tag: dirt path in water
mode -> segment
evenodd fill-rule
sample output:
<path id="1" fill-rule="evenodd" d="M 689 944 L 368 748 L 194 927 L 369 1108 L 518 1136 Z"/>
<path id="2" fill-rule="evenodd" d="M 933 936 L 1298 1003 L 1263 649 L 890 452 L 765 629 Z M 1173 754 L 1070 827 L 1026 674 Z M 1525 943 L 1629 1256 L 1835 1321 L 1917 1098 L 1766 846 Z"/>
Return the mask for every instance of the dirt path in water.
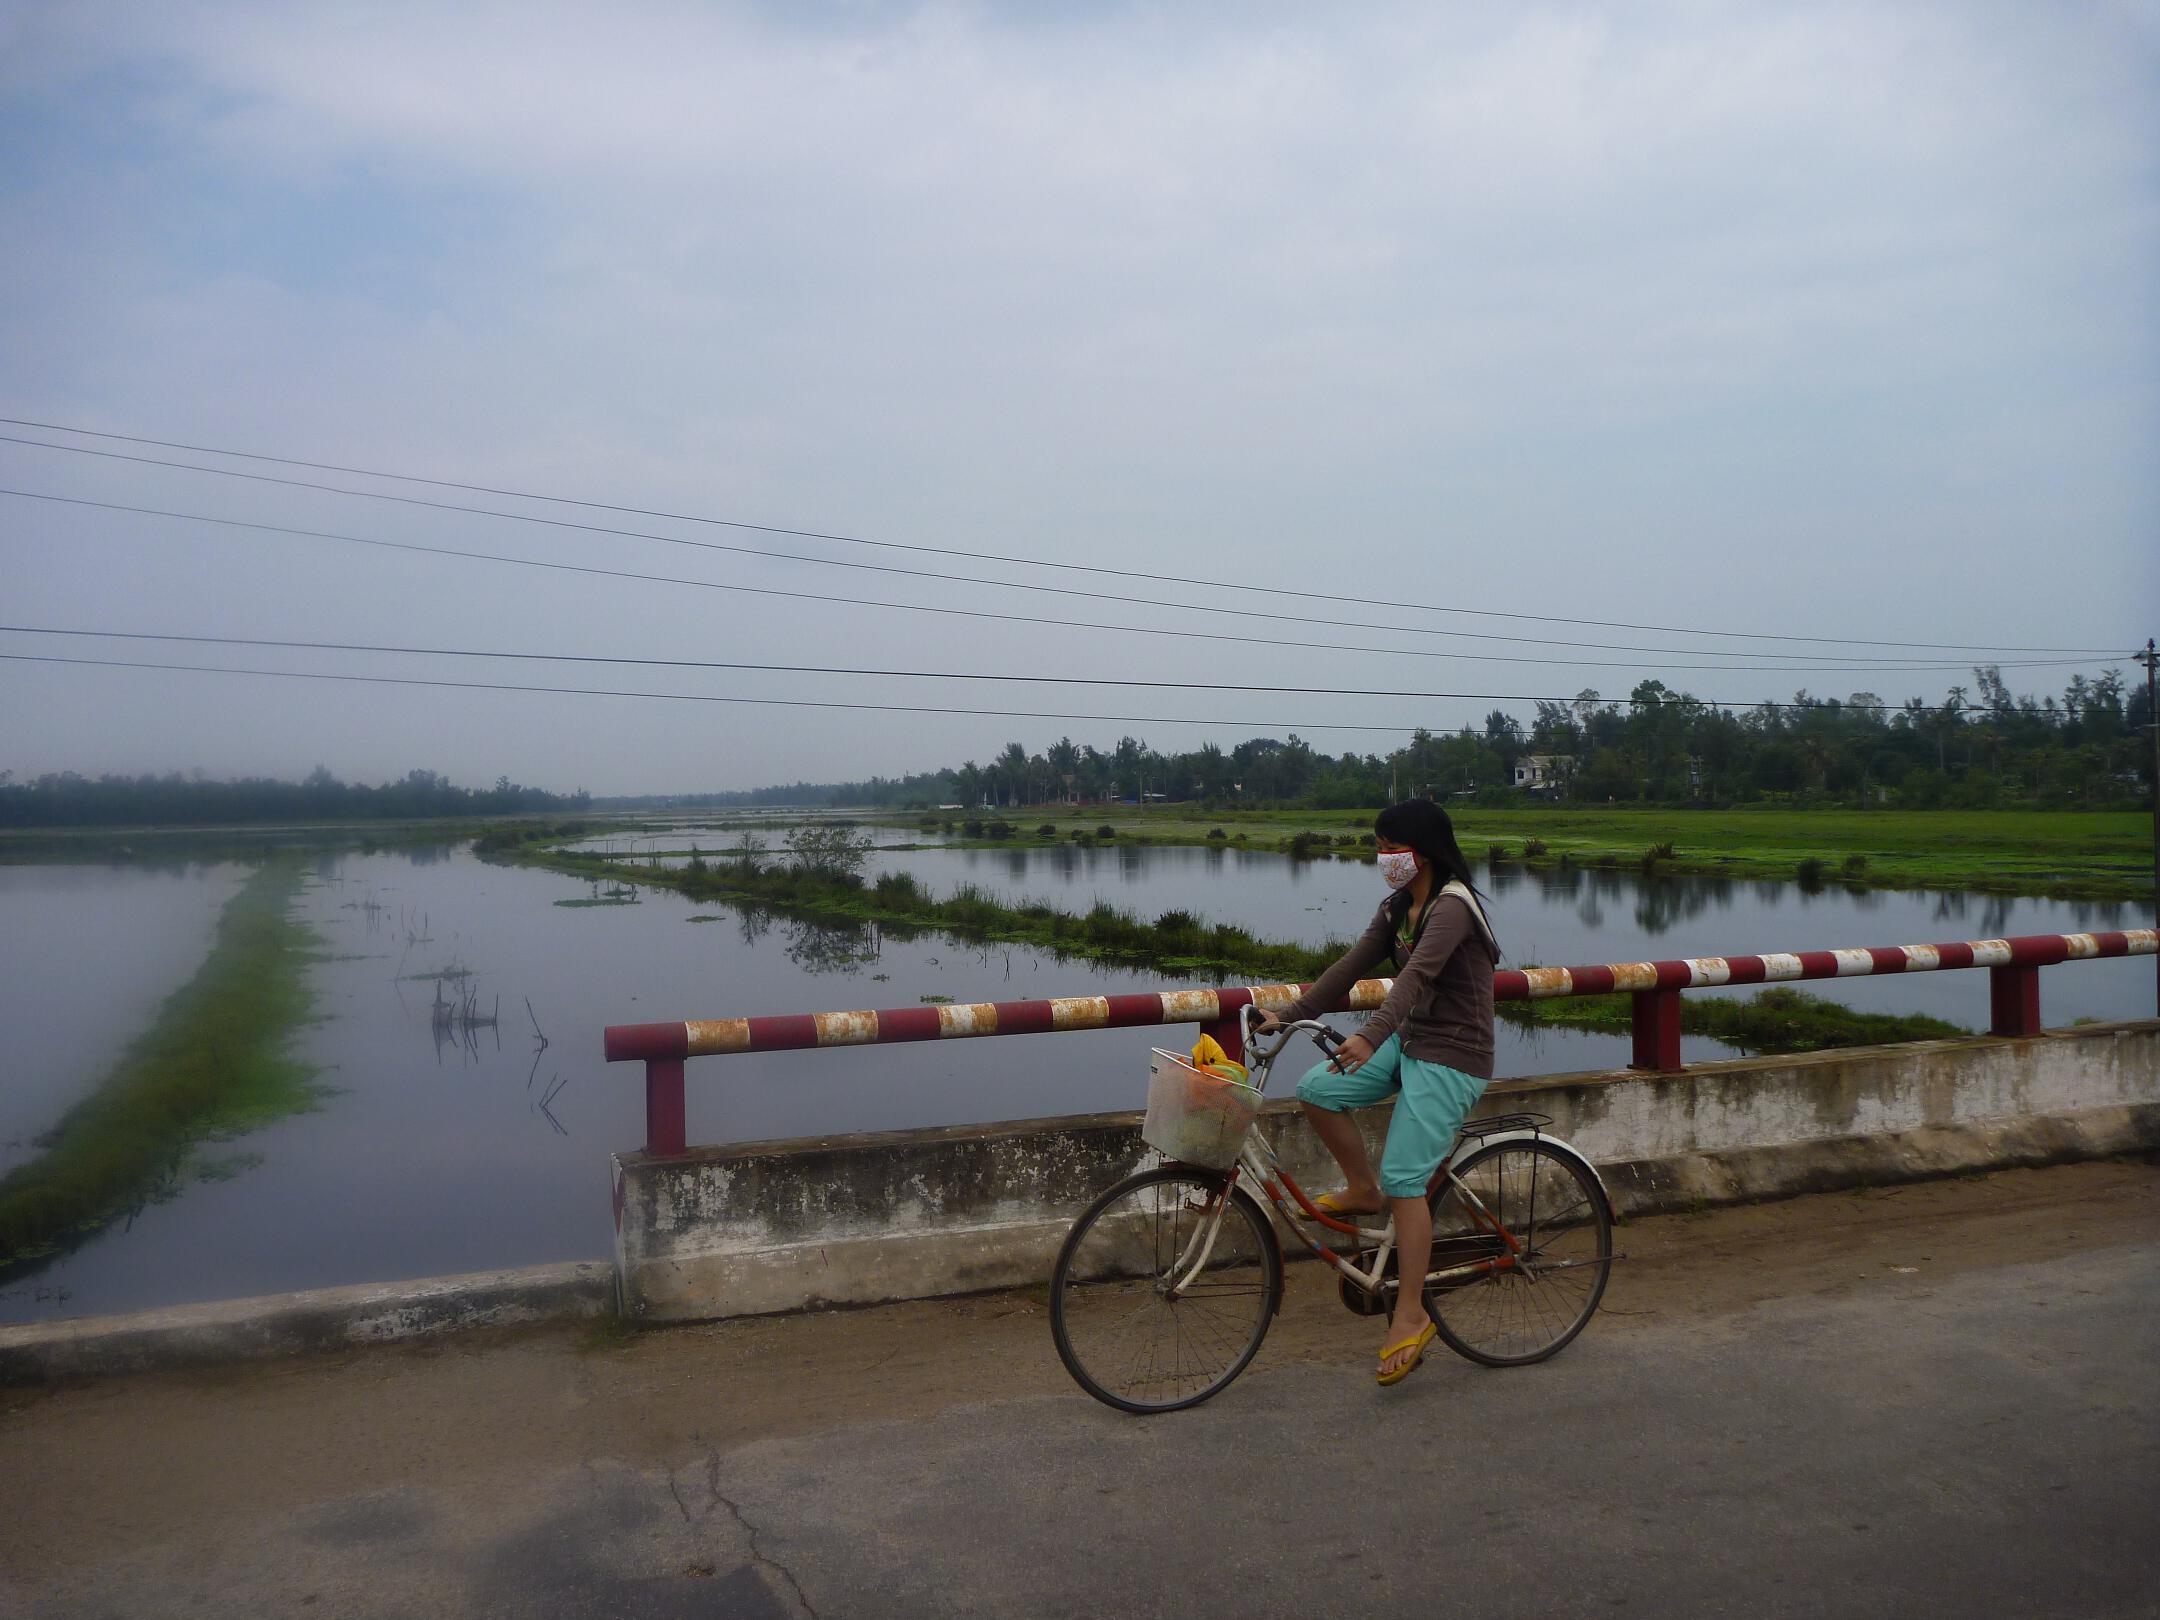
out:
<path id="1" fill-rule="evenodd" d="M 689 1435 L 718 1450 L 875 1420 L 920 1420 L 971 1403 L 1044 1396 L 1082 1400 L 1052 1352 L 1041 1289 L 977 1297 L 617 1335 L 576 1328 L 470 1335 L 430 1345 L 126 1379 L 69 1389 L 0 1391 L 0 1573 L 27 1578 L 148 1542 L 287 1512 L 310 1501 L 402 1486 L 487 1494 L 519 1480 L 607 1459 L 638 1467 L 678 1458 Z M 1624 1255 L 1590 1335 L 1664 1334 L 1699 1319 L 1706 1330 L 1761 1305 L 1885 1292 L 1917 1302 L 1951 1274 L 2160 1243 L 2160 1162 L 2111 1162 L 1875 1189 L 1702 1214 L 1635 1220 L 1617 1233 Z M 1303 1263 L 1290 1268 L 1287 1303 L 1254 1368 L 1339 1365 L 1345 1378 L 1366 1379 L 1385 1324 L 1345 1313 L 1330 1275 Z"/>

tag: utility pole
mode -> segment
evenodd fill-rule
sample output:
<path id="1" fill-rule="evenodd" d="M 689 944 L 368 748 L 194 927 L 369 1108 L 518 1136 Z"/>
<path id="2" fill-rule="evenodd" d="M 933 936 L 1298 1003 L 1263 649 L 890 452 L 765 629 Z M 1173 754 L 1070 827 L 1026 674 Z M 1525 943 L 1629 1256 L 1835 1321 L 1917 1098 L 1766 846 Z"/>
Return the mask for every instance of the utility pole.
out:
<path id="1" fill-rule="evenodd" d="M 2156 918 L 2160 918 L 2160 704 L 2156 704 L 2156 686 L 2160 686 L 2160 653 L 2156 653 L 2155 640 L 2149 637 L 2145 650 L 2135 657 L 2147 671 L 2148 727 L 2151 734 L 2154 760 L 2153 795 L 2154 858 L 2154 900 Z M 2156 958 L 2156 1008 L 2160 1008 L 2160 958 Z"/>

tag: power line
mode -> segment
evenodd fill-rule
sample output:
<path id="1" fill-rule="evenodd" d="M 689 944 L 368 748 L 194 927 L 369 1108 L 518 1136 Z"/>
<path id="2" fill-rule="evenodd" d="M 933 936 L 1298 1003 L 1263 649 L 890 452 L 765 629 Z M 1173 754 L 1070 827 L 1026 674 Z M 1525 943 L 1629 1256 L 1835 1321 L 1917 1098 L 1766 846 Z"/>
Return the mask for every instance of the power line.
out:
<path id="1" fill-rule="evenodd" d="M 1268 729 L 1279 726 L 1302 731 L 1347 731 L 1397 734 L 1415 731 L 1417 726 L 1173 716 L 1145 716 L 772 698 L 448 680 L 440 679 L 176 664 L 145 661 L 94 659 L 0 652 L 0 661 L 188 673 L 234 675 L 425 688 L 586 696 L 779 707 L 1147 725 L 1194 725 Z"/>
<path id="2" fill-rule="evenodd" d="M 1097 676 L 1077 677 L 1046 675 L 762 663 L 375 644 L 289 639 L 124 631 L 0 624 L 0 633 L 381 654 L 730 671 L 930 680 L 1093 686 L 1242 693 L 1292 693 L 1411 699 L 1573 704 L 1577 698 L 1493 693 L 1156 680 Z M 1785 708 L 1782 703 L 1691 698 L 1695 702 L 1714 709 Z M 1635 698 L 1613 698 L 1610 702 L 1635 704 Z"/>
<path id="3" fill-rule="evenodd" d="M 49 445 L 2 434 L 0 441 L 177 470 L 187 470 L 234 478 L 604 536 L 645 540 L 684 548 L 902 577 L 1183 611 L 1192 605 L 1158 598 L 814 556 L 493 509 L 234 471 L 64 445 Z M 1754 656 L 1785 661 L 1813 657 L 1834 665 L 1871 669 L 1884 667 L 1858 655 L 1762 652 L 1737 649 L 1659 647 L 1456 630 L 1242 608 L 1223 601 L 1210 601 L 1209 614 L 1272 622 L 1291 622 L 1323 627 L 1531 645 L 1710 658 Z M 1929 660 L 1936 667 L 1961 667 L 1963 661 Z M 1825 664 L 1793 666 L 1815 672 Z M 1723 665 L 1697 665 L 1670 667 L 1717 668 Z M 1300 594 L 1270 587 L 1272 594 Z"/>
<path id="4" fill-rule="evenodd" d="M 536 502 L 858 546 L 1220 590 L 1223 581 L 1022 557 L 983 551 L 876 540 L 839 533 L 674 512 L 323 462 L 129 435 L 32 420 L 0 417 L 2 424 L 148 446 L 527 500 Z M 1986 654 L 2004 652 L 2121 656 L 2107 649 L 2052 647 L 2001 647 L 1735 631 L 1578 618 L 1463 607 L 1402 604 L 1418 611 L 1582 627 L 1637 630 L 1741 640 L 1900 648 Z M 269 478 L 232 469 L 164 461 L 0 435 L 0 441 L 208 474 L 532 522 L 551 522 L 528 514 L 506 513 L 296 480 Z M 1360 597 L 1255 584 L 1240 584 L 1240 590 L 1295 598 L 1365 605 Z M 564 525 L 688 545 L 698 544 L 682 538 L 574 524 Z M 865 566 L 786 553 L 754 551 L 750 554 L 843 566 Z M 1402 628 L 1408 633 L 1478 635 L 1474 633 Z M 1056 588 L 1016 586 L 1006 581 L 970 581 L 1014 588 Z M 1708 656 L 1717 649 L 1673 649 Z M 1552 640 L 1555 645 L 1606 645 Z M 1524 642 L 1538 638 L 1484 637 Z M 1142 600 L 1105 595 L 1108 600 Z M 886 569 L 881 571 L 906 573 L 918 571 Z"/>
<path id="5" fill-rule="evenodd" d="M 1699 664 L 1656 661 L 1604 661 L 1458 652 L 1432 649 L 1378 647 L 1094 621 L 1078 621 L 984 609 L 898 602 L 695 579 L 399 541 L 0 487 L 0 495 L 405 552 L 583 575 L 804 601 L 951 617 L 1245 645 L 1483 662 L 1553 665 L 1573 668 L 1795 674 L 1932 673 L 1963 666 L 1928 663 L 1894 663 L 1835 666 Z M 2032 660 L 2003 662 L 2002 668 L 2045 667 L 2093 662 L 2097 660 Z"/>

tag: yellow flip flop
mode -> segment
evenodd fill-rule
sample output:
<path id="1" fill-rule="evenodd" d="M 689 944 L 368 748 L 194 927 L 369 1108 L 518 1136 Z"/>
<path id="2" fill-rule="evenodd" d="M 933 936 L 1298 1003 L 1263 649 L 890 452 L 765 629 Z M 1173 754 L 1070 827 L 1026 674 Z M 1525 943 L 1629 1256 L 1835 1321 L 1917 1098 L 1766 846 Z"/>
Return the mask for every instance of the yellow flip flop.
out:
<path id="1" fill-rule="evenodd" d="M 1321 1213 L 1333 1219 L 1354 1224 L 1369 1220 L 1379 1219 L 1387 1213 L 1385 1209 L 1376 1211 L 1354 1210 L 1342 1205 L 1340 1194 L 1330 1192 L 1317 1195 L 1313 1201 L 1314 1207 Z M 1312 1218 L 1301 1210 L 1298 1215 L 1303 1219 Z"/>
<path id="2" fill-rule="evenodd" d="M 1406 1349 L 1413 1349 L 1415 1354 L 1391 1373 L 1383 1370 L 1376 1373 L 1376 1381 L 1381 1385 L 1391 1385 L 1400 1381 L 1421 1364 L 1425 1348 L 1436 1334 L 1436 1324 L 1429 1321 L 1419 1334 L 1383 1348 L 1378 1359 L 1384 1365 L 1388 1358 Z"/>

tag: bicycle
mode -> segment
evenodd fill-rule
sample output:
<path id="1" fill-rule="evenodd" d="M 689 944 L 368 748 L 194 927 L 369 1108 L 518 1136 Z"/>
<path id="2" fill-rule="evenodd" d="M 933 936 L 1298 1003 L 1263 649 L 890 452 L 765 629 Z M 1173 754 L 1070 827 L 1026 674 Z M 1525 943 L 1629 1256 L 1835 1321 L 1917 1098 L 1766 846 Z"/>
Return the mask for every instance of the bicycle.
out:
<path id="1" fill-rule="evenodd" d="M 1294 1034 L 1305 1032 L 1331 1056 L 1342 1038 L 1316 1019 L 1284 1024 L 1271 1044 L 1253 1029 L 1250 1006 L 1240 1012 L 1241 1030 L 1256 1064 L 1248 1084 L 1222 1079 L 1160 1050 L 1151 1077 L 1150 1137 L 1170 1141 L 1181 1157 L 1138 1171 L 1100 1194 L 1077 1219 L 1061 1248 L 1051 1276 L 1050 1317 L 1056 1350 L 1069 1373 L 1090 1395 L 1125 1412 L 1156 1413 L 1191 1408 L 1225 1389 L 1253 1361 L 1282 1302 L 1284 1250 L 1252 1189 L 1265 1196 L 1310 1252 L 1338 1273 L 1342 1303 L 1357 1315 L 1389 1314 L 1398 1288 L 1393 1216 L 1377 1231 L 1322 1213 L 1282 1166 L 1255 1122 L 1276 1059 Z M 1594 1167 L 1570 1144 L 1543 1131 L 1551 1116 L 1513 1112 L 1465 1122 L 1426 1190 L 1435 1217 L 1432 1259 L 1423 1285 L 1426 1310 L 1448 1348 L 1485 1367 L 1522 1367 L 1549 1359 L 1579 1334 L 1601 1302 L 1613 1259 L 1611 1202 Z M 1157 1078 L 1168 1075 L 1220 1118 L 1171 1117 L 1158 1126 Z M 1322 1243 L 1291 1217 L 1291 1200 L 1316 1227 L 1357 1240 L 1353 1259 Z"/>

